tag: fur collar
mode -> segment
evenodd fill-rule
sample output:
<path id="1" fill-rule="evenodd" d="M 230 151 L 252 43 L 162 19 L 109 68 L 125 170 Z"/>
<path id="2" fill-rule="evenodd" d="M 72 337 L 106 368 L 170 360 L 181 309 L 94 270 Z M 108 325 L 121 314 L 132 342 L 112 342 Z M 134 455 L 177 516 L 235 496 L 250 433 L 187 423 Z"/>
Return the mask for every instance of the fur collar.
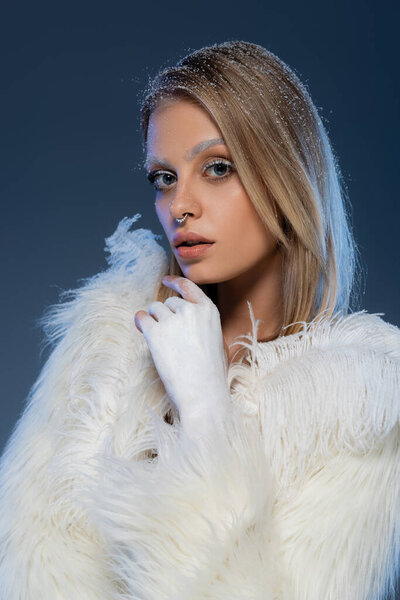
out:
<path id="1" fill-rule="evenodd" d="M 398 400 L 400 372 L 400 329 L 376 315 L 363 311 L 314 323 L 303 323 L 302 331 L 267 342 L 257 342 L 257 327 L 252 308 L 248 302 L 252 325 L 252 333 L 235 339 L 239 347 L 246 346 L 249 351 L 247 360 L 229 365 L 228 378 L 233 402 L 247 420 L 258 419 L 262 427 L 266 450 L 270 454 L 272 468 L 281 493 L 296 487 L 295 483 L 319 468 L 320 463 L 338 452 L 364 453 L 375 449 L 399 419 L 400 407 Z M 141 419 L 146 419 L 146 402 L 153 419 L 164 418 L 168 411 L 177 423 L 178 416 L 160 381 L 144 339 L 133 323 L 134 311 L 147 306 L 152 301 L 161 278 L 167 271 L 167 255 L 149 229 L 128 230 L 138 218 L 138 214 L 133 217 L 122 219 L 113 235 L 106 239 L 109 269 L 86 280 L 83 287 L 65 292 L 61 303 L 51 308 L 42 320 L 49 343 L 64 337 L 62 345 L 69 346 L 66 354 L 63 348 L 60 354 L 69 356 L 75 366 L 71 384 L 80 387 L 82 378 L 87 379 L 90 373 L 104 385 L 113 385 L 117 380 L 120 390 L 118 402 L 105 397 L 106 408 L 99 406 L 99 410 L 115 410 L 121 420 L 123 414 L 134 412 L 136 417 L 127 418 L 121 426 L 125 439 L 140 411 Z M 149 427 L 143 433 L 144 439 L 137 446 L 145 453 L 158 443 Z M 140 399 L 133 408 L 130 398 L 134 395 Z M 114 430 L 114 443 L 122 444 Z"/>

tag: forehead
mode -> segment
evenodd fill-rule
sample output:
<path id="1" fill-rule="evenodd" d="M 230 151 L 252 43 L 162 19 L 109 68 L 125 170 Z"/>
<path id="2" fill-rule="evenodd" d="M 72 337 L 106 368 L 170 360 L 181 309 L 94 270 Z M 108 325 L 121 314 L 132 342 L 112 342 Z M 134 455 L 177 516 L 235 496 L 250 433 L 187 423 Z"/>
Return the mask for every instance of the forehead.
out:
<path id="1" fill-rule="evenodd" d="M 214 130 L 218 128 L 215 121 L 206 109 L 197 102 L 191 100 L 181 99 L 176 99 L 172 100 L 163 100 L 158 103 L 150 115 L 148 125 L 148 137 L 151 138 L 161 130 L 167 134 L 169 130 L 180 131 L 185 128 L 189 131 L 195 131 L 197 127 L 200 127 Z"/>
<path id="2" fill-rule="evenodd" d="M 147 156 L 144 166 L 148 167 L 151 162 L 155 162 L 170 166 L 167 160 L 160 155 L 176 149 L 180 153 L 184 151 L 184 160 L 189 161 L 209 147 L 219 144 L 227 145 L 218 127 L 205 109 L 197 103 L 184 100 L 175 100 L 173 101 L 163 101 L 153 112 L 150 117 L 147 144 Z"/>

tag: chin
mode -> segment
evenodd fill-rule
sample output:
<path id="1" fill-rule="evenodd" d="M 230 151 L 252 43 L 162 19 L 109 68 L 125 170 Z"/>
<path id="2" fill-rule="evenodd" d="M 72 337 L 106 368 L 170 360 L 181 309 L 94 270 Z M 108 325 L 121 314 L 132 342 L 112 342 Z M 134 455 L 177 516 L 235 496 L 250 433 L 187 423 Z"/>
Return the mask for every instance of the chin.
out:
<path id="1" fill-rule="evenodd" d="M 192 281 L 198 285 L 204 285 L 209 284 L 216 283 L 220 280 L 217 280 L 206 275 L 200 275 L 193 273 L 193 269 L 186 269 L 187 273 L 181 268 L 182 272 L 183 272 L 183 276 Z"/>

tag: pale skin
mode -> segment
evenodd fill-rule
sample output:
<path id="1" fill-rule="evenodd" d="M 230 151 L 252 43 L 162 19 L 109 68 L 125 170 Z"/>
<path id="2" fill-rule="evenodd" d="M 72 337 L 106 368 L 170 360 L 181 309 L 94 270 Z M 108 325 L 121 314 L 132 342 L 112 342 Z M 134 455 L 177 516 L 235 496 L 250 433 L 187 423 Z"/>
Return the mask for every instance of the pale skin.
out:
<path id="1" fill-rule="evenodd" d="M 258 328 L 258 342 L 273 339 L 279 332 L 282 320 L 281 253 L 277 246 L 277 241 L 262 222 L 243 186 L 236 171 L 228 148 L 223 142 L 221 131 L 205 110 L 185 99 L 162 100 L 152 114 L 149 123 L 146 164 L 147 171 L 158 171 L 154 185 L 160 188 L 156 193 L 155 210 L 184 276 L 197 284 L 217 283 L 217 305 L 220 315 L 225 349 L 229 363 L 239 360 L 243 352 L 238 352 L 238 346 L 228 347 L 236 336 L 247 334 L 252 330 L 247 301 L 251 301 L 255 318 L 262 320 Z M 195 258 L 181 258 L 173 244 L 173 237 L 178 232 L 194 232 L 215 242 L 203 256 Z M 188 153 L 202 142 L 216 139 L 221 141 L 212 145 L 189 157 Z M 145 310 L 135 312 L 135 325 L 141 331 L 140 320 L 149 314 Z M 186 290 L 177 288 L 183 298 L 188 301 L 196 302 Z M 188 212 L 185 222 L 180 224 L 174 219 L 183 217 Z M 169 163 L 169 168 L 159 162 L 160 157 Z M 219 164 L 204 168 L 215 160 L 220 160 Z M 164 285 L 173 287 L 171 281 L 165 281 Z M 172 278 L 179 284 L 182 278 Z"/>

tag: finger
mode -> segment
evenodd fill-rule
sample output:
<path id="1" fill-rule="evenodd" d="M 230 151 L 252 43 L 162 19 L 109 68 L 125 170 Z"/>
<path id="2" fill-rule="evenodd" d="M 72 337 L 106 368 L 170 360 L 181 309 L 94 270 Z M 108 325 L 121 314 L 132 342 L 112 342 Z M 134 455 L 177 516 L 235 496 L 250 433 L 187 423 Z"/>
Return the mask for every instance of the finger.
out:
<path id="1" fill-rule="evenodd" d="M 171 311 L 176 313 L 178 311 L 185 305 L 187 301 L 182 298 L 175 296 L 173 296 L 168 298 L 164 301 L 164 305 L 168 307 Z"/>
<path id="2" fill-rule="evenodd" d="M 143 333 L 140 322 L 141 316 L 146 312 L 142 310 L 135 312 L 134 319 L 135 325 L 140 332 Z"/>
<path id="3" fill-rule="evenodd" d="M 156 324 L 155 320 L 150 316 L 149 316 L 147 312 L 143 310 L 140 310 L 135 313 L 134 320 L 137 328 L 141 333 L 146 334 L 144 333 Z"/>
<path id="4" fill-rule="evenodd" d="M 210 301 L 208 297 L 194 282 L 187 278 L 178 276 L 170 276 L 166 275 L 168 276 L 163 277 L 162 282 L 165 285 L 174 289 L 180 293 L 184 299 L 194 303 L 205 303 Z"/>
<path id="5" fill-rule="evenodd" d="M 159 301 L 153 301 L 149 306 L 147 311 L 148 313 L 159 321 L 164 317 L 169 316 L 171 311 L 164 305 L 166 304 Z"/>

